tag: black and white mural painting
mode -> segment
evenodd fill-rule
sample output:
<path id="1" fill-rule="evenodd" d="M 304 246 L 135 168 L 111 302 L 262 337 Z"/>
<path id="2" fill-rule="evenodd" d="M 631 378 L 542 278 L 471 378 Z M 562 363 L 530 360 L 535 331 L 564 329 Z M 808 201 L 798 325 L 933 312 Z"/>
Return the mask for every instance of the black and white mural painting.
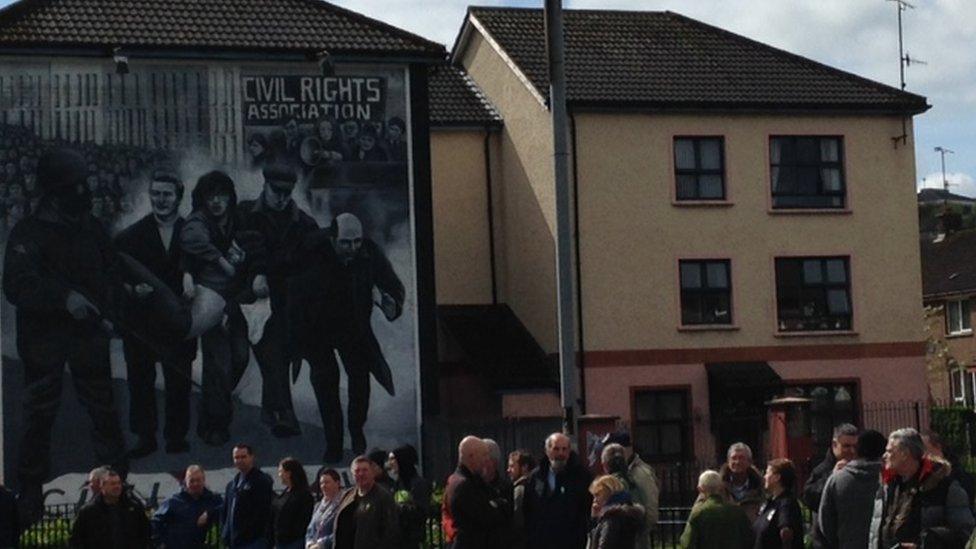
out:
<path id="1" fill-rule="evenodd" d="M 291 455 L 311 467 L 326 463 L 346 465 L 355 453 L 419 442 L 419 387 L 408 80 L 404 66 L 342 65 L 327 77 L 301 64 L 131 62 L 124 74 L 105 61 L 0 61 L 0 207 L 3 253 L 2 353 L 3 463 L 7 484 L 53 489 L 48 499 L 74 501 L 89 469 L 104 464 L 126 468 L 136 489 L 164 496 L 178 489 L 175 475 L 191 462 L 205 466 L 212 486 L 222 486 L 221 468 L 231 475 L 230 451 L 235 442 L 252 444 L 263 467 Z"/>

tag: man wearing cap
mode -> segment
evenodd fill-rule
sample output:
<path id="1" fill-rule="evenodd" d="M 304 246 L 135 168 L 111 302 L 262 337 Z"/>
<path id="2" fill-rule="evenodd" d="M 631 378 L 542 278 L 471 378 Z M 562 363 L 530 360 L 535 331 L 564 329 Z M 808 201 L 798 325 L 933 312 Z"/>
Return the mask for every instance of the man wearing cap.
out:
<path id="1" fill-rule="evenodd" d="M 165 386 L 165 423 L 164 430 L 165 448 L 168 453 L 180 453 L 190 450 L 186 439 L 190 420 L 191 364 L 197 352 L 197 342 L 195 338 L 180 343 L 164 356 L 130 335 L 122 338 L 127 371 L 127 381 L 130 395 L 129 410 L 129 424 L 131 432 L 137 436 L 137 444 L 129 453 L 130 458 L 137 459 L 151 454 L 157 450 L 156 432 L 158 427 L 156 399 L 156 362 L 161 363 Z M 184 192 L 184 184 L 175 173 L 160 170 L 154 173 L 148 191 L 152 211 L 144 217 L 120 233 L 115 240 L 118 250 L 137 260 L 164 283 L 177 295 L 188 293 L 191 286 L 182 264 L 182 255 L 179 236 L 185 221 L 179 214 L 179 208 Z M 143 284 L 138 284 L 133 288 L 137 296 L 152 290 Z"/>
<path id="2" fill-rule="evenodd" d="M 641 499 L 644 506 L 646 517 L 644 530 L 637 537 L 636 549 L 651 548 L 650 533 L 658 523 L 659 517 L 659 486 L 656 475 L 652 467 L 642 460 L 633 448 L 630 436 L 627 432 L 621 431 L 607 434 L 603 440 L 604 445 L 617 444 L 623 447 L 628 466 L 627 472 L 636 489 L 640 491 Z"/>
<path id="3" fill-rule="evenodd" d="M 91 218 L 91 194 L 85 183 L 86 165 L 82 156 L 72 150 L 60 149 L 46 154 L 39 161 L 37 177 L 41 197 L 37 210 L 14 226 L 8 240 L 3 273 L 3 290 L 10 303 L 16 307 L 17 349 L 24 366 L 23 430 L 18 469 L 22 490 L 23 509 L 31 520 L 42 507 L 41 486 L 50 473 L 51 430 L 60 404 L 65 364 L 70 368 L 76 392 L 92 420 L 93 444 L 98 462 L 126 469 L 124 441 L 112 394 L 109 354 L 109 337 L 112 327 L 103 314 L 113 307 L 113 282 L 117 280 L 118 267 L 111 241 L 99 224 Z"/>
<path id="4" fill-rule="evenodd" d="M 276 437 L 286 437 L 301 434 L 293 409 L 290 389 L 289 364 L 302 359 L 291 343 L 288 321 L 288 279 L 308 268 L 309 260 L 301 247 L 305 236 L 319 228 L 316 222 L 296 205 L 291 196 L 297 181 L 297 174 L 290 166 L 275 164 L 263 169 L 264 182 L 263 194 L 253 201 L 244 202 L 239 206 L 242 213 L 242 228 L 262 234 L 267 257 L 258 270 L 254 288 L 269 293 L 271 314 L 265 326 L 262 338 L 253 348 L 262 373 L 262 416 Z"/>

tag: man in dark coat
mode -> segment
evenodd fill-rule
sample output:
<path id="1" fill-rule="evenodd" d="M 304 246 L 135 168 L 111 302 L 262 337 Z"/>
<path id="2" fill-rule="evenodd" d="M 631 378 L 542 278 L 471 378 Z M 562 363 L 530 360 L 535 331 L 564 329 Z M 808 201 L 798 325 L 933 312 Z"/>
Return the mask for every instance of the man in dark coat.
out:
<path id="1" fill-rule="evenodd" d="M 156 362 L 161 363 L 165 385 L 165 418 L 164 437 L 167 453 L 187 452 L 189 448 L 186 438 L 189 428 L 190 414 L 191 364 L 197 352 L 196 339 L 187 340 L 171 349 L 163 356 L 138 339 L 130 335 L 122 338 L 127 371 L 127 380 L 130 394 L 129 413 L 129 428 L 138 438 L 137 444 L 129 453 L 129 457 L 135 459 L 149 455 L 157 449 L 156 432 L 158 428 L 156 397 Z M 183 183 L 175 174 L 161 171 L 154 174 L 149 187 L 149 195 L 152 212 L 121 232 L 115 240 L 118 250 L 137 260 L 164 283 L 177 295 L 184 294 L 184 274 L 179 235 L 185 220 L 179 215 L 179 207 L 184 191 Z M 134 289 L 137 295 L 147 291 L 145 284 L 137 284 Z"/>
<path id="2" fill-rule="evenodd" d="M 562 433 L 554 433 L 546 439 L 546 457 L 532 476 L 525 494 L 525 506 L 528 540 L 527 546 L 537 549 L 582 549 L 586 543 L 592 497 L 588 489 L 592 478 L 589 472 L 579 461 L 577 454 L 571 450 L 570 439 Z"/>
<path id="3" fill-rule="evenodd" d="M 348 380 L 348 425 L 354 453 L 362 453 L 367 445 L 363 428 L 367 418 L 370 394 L 370 373 L 392 396 L 394 392 L 391 372 L 371 327 L 372 309 L 378 305 L 387 321 L 393 322 L 401 315 L 405 296 L 405 288 L 380 247 L 364 235 L 362 224 L 353 214 L 344 213 L 337 216 L 329 228 L 310 237 L 308 245 L 317 262 L 314 267 L 293 281 L 293 291 L 303 298 L 295 300 L 303 305 L 292 309 L 298 341 L 311 366 L 311 383 L 316 396 L 326 435 L 326 462 L 336 462 L 341 458 L 343 445 L 343 417 L 339 396 L 339 368 L 335 352 L 341 357 Z M 374 290 L 378 290 L 380 301 L 374 303 Z"/>
<path id="4" fill-rule="evenodd" d="M 485 441 L 473 436 L 467 436 L 461 442 L 458 449 L 460 463 L 456 471 L 462 479 L 456 485 L 450 505 L 456 533 L 452 549 L 475 549 L 502 548 L 506 539 L 503 535 L 506 531 L 510 518 L 510 510 L 506 501 L 490 487 L 483 477 L 490 461 L 489 446 Z"/>
<path id="5" fill-rule="evenodd" d="M 850 461 L 855 460 L 858 433 L 858 429 L 853 425 L 844 423 L 835 427 L 833 433 L 831 447 L 826 456 L 812 471 L 803 488 L 801 496 L 801 501 L 816 514 L 822 495 L 827 480 L 835 470 L 840 470 Z"/>
<path id="6" fill-rule="evenodd" d="M 207 489 L 204 469 L 197 465 L 190 465 L 184 474 L 184 485 L 181 491 L 166 499 L 155 512 L 152 517 L 153 541 L 160 546 L 167 548 L 194 549 L 204 549 L 208 530 L 219 518 L 223 503 L 221 496 Z"/>
<path id="7" fill-rule="evenodd" d="M 92 419 L 94 444 L 97 461 L 111 464 L 122 470 L 126 468 L 124 441 L 112 394 L 108 339 L 113 327 L 104 316 L 116 301 L 113 284 L 119 271 L 113 247 L 107 234 L 90 215 L 91 195 L 85 183 L 87 168 L 84 158 L 74 151 L 64 149 L 45 154 L 39 163 L 37 177 L 42 196 L 37 211 L 17 224 L 8 238 L 3 275 L 3 291 L 16 310 L 17 349 L 24 366 L 25 385 L 23 396 L 23 435 L 18 462 L 24 517 L 33 520 L 42 507 L 41 486 L 49 475 L 51 432 L 61 397 L 65 363 L 70 368 L 76 392 Z"/>
<path id="8" fill-rule="evenodd" d="M 227 485 L 224 499 L 225 503 L 221 514 L 222 538 L 226 546 L 231 549 L 262 549 L 267 546 L 266 531 L 273 495 L 273 479 L 255 466 L 253 450 L 248 444 L 237 444 L 233 450 L 233 460 L 238 472 Z"/>
<path id="9" fill-rule="evenodd" d="M 261 234 L 266 250 L 266 258 L 255 279 L 255 288 L 269 293 L 271 312 L 261 339 L 253 348 L 262 373 L 262 416 L 276 437 L 285 437 L 301 434 L 293 408 L 290 386 L 289 365 L 302 357 L 296 354 L 289 337 L 288 312 L 288 280 L 310 265 L 302 246 L 305 236 L 319 228 L 316 222 L 296 205 L 291 196 L 298 177 L 291 167 L 273 164 L 263 170 L 264 188 L 260 197 L 254 201 L 242 202 L 239 207 L 242 218 L 242 229 Z"/>
<path id="10" fill-rule="evenodd" d="M 343 495 L 336 518 L 334 549 L 396 549 L 399 541 L 399 529 L 397 507 L 392 495 L 385 489 L 378 485 L 368 457 L 361 455 L 354 459 L 351 467 L 356 484 Z"/>
<path id="11" fill-rule="evenodd" d="M 148 548 L 150 544 L 150 525 L 144 508 L 124 492 L 121 478 L 117 472 L 110 471 L 102 476 L 102 493 L 80 510 L 72 527 L 69 544 L 72 549 L 133 549 Z"/>
<path id="12" fill-rule="evenodd" d="M 969 538 L 976 524 L 967 495 L 960 485 L 950 475 L 951 467 L 946 461 L 926 457 L 924 444 L 918 432 L 911 428 L 903 428 L 890 433 L 884 455 L 885 468 L 882 472 L 882 483 L 876 497 L 868 547 L 882 549 L 907 546 L 930 547 L 962 547 Z"/>
<path id="13" fill-rule="evenodd" d="M 18 547 L 19 543 L 20 531 L 16 495 L 5 486 L 0 485 L 0 549 L 12 549 Z"/>

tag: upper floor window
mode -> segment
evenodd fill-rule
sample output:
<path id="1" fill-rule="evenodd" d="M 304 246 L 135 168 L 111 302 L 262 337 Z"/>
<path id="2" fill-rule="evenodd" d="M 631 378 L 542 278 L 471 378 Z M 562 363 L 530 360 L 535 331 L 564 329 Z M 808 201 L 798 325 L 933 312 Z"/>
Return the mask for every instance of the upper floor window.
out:
<path id="1" fill-rule="evenodd" d="M 813 257 L 809 258 L 777 258 L 775 263 L 776 275 L 778 324 L 780 332 L 852 330 L 852 307 L 850 289 L 849 259 L 845 257 Z"/>
<path id="2" fill-rule="evenodd" d="M 970 309 L 970 302 L 967 298 L 962 300 L 947 301 L 945 307 L 947 335 L 956 335 L 971 334 L 972 332 Z"/>
<path id="3" fill-rule="evenodd" d="M 676 199 L 680 201 L 691 200 L 725 200 L 724 153 L 724 141 L 722 137 L 674 137 L 674 158 L 676 186 Z"/>
<path id="4" fill-rule="evenodd" d="M 681 293 L 681 324 L 687 325 L 732 324 L 731 308 L 731 292 L 729 260 L 681 260 L 679 264 Z"/>
<path id="5" fill-rule="evenodd" d="M 843 141 L 842 137 L 810 136 L 775 136 L 770 139 L 770 166 L 773 209 L 819 209 L 844 208 L 846 204 L 846 190 L 843 166 Z"/>

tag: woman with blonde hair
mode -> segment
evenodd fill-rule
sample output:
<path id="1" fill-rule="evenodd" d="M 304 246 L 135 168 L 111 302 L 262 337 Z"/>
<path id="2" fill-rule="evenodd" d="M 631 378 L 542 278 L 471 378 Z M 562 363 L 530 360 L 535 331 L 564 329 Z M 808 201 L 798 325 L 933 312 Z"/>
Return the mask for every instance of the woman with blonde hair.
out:
<path id="1" fill-rule="evenodd" d="M 612 475 L 604 475 L 592 481 L 589 490 L 593 497 L 591 515 L 595 523 L 590 532 L 587 545 L 587 549 L 633 549 L 638 534 L 643 531 L 645 516 L 643 506 L 634 503 L 624 483 L 618 478 Z"/>

